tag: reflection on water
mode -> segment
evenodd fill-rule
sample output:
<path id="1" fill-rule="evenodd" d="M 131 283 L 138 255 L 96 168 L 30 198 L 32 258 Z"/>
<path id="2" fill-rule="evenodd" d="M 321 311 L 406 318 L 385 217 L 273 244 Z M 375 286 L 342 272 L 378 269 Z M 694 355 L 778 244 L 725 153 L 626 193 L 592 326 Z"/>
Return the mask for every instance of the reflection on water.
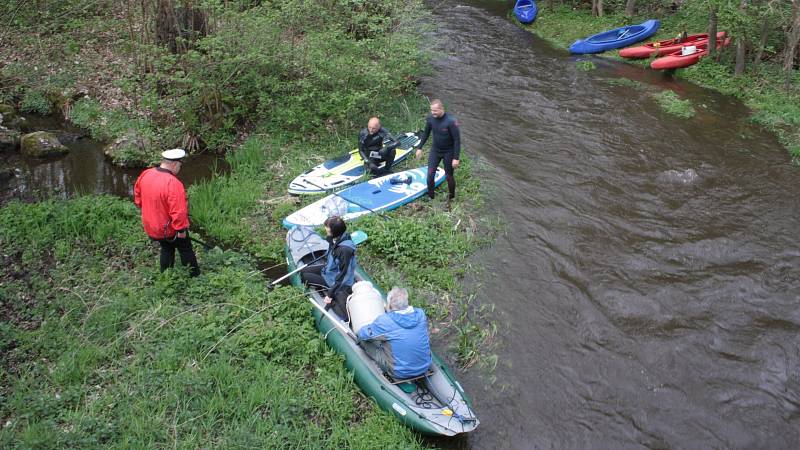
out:
<path id="1" fill-rule="evenodd" d="M 83 131 L 61 123 L 56 118 L 30 118 L 32 129 L 54 131 L 71 151 L 66 156 L 41 160 L 24 157 L 18 153 L 0 155 L 5 164 L 15 169 L 16 176 L 6 181 L 0 182 L 0 204 L 12 199 L 29 200 L 52 197 L 65 198 L 81 194 L 109 194 L 124 197 L 132 197 L 134 184 L 142 168 L 122 168 L 114 165 L 103 155 L 102 144 L 82 136 Z M 212 177 L 214 167 L 223 172 L 227 167 L 224 158 L 214 155 L 201 154 L 192 156 L 187 159 L 178 176 L 187 187 L 193 183 Z"/>

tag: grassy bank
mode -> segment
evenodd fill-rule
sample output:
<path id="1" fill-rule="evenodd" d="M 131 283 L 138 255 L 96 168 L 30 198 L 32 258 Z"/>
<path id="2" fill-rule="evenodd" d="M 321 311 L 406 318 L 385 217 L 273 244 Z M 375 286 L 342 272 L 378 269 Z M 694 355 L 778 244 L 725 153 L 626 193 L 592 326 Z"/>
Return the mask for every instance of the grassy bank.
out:
<path id="1" fill-rule="evenodd" d="M 442 334 L 437 339 L 453 349 L 462 368 L 478 362 L 492 363 L 491 340 L 494 332 L 489 303 L 472 304 L 470 293 L 464 290 L 459 281 L 467 269 L 467 257 L 479 247 L 489 242 L 497 224 L 478 214 L 484 199 L 466 149 L 457 173 L 457 197 L 449 211 L 445 207 L 445 195 L 439 195 L 434 202 L 420 201 L 381 216 L 367 216 L 352 223 L 349 228 L 365 230 L 371 238 L 359 251 L 360 258 L 370 273 L 387 289 L 395 284 L 411 288 L 412 302 L 428 311 L 435 329 Z M 270 134 L 265 126 L 264 131 L 255 133 L 238 149 L 227 156 L 232 168 L 230 173 L 191 188 L 191 213 L 195 224 L 216 241 L 243 249 L 257 258 L 265 261 L 282 259 L 285 235 L 281 222 L 286 215 L 316 200 L 318 196 L 292 197 L 286 194 L 287 185 L 299 173 L 329 157 L 340 155 L 356 147 L 356 128 L 343 136 L 331 135 L 312 143 L 293 140 L 287 134 Z M 374 111 L 383 119 L 383 125 L 396 132 L 421 130 L 428 105 L 426 98 L 410 96 L 389 101 Z M 397 171 L 424 164 L 412 157 L 397 167 Z"/>
<path id="2" fill-rule="evenodd" d="M 2 324 L 0 330 L 0 447 L 118 447 L 415 448 L 420 441 L 392 417 L 380 411 L 354 385 L 339 356 L 331 352 L 314 329 L 307 303 L 297 289 L 283 288 L 268 293 L 257 264 L 281 260 L 285 234 L 279 223 L 284 216 L 312 200 L 287 197 L 288 180 L 311 166 L 355 147 L 357 131 L 375 114 L 394 132 L 420 130 L 428 104 L 413 91 L 424 60 L 415 21 L 423 16 L 419 2 L 386 0 L 372 3 L 328 2 L 328 21 L 299 21 L 317 2 L 289 2 L 254 8 L 250 2 L 218 2 L 213 14 L 217 31 L 198 41 L 196 51 L 176 56 L 125 35 L 140 16 L 113 9 L 117 2 L 99 2 L 75 13 L 72 0 L 48 5 L 66 10 L 52 14 L 20 13 L 11 25 L 0 30 L 3 50 L 11 55 L 0 65 L 0 96 L 27 111 L 59 110 L 96 136 L 110 140 L 129 133 L 151 140 L 145 160 L 169 146 L 190 144 L 226 152 L 231 171 L 189 189 L 192 228 L 227 250 L 198 251 L 203 275 L 193 280 L 181 269 L 158 273 L 157 249 L 143 236 L 138 212 L 129 201 L 99 196 L 26 205 L 12 203 L 0 209 Z M 458 199 L 449 211 L 440 199 L 353 224 L 371 236 L 358 255 L 384 288 L 394 284 L 411 287 L 413 303 L 428 309 L 435 344 L 446 361 L 464 366 L 491 361 L 491 309 L 459 286 L 469 253 L 488 241 L 493 226 L 476 215 L 483 199 L 467 155 L 458 173 Z M 58 62 L 67 56 L 77 63 L 60 71 Z M 80 84 L 88 83 L 88 96 L 73 95 Z M 151 64 L 142 72 L 141 58 Z"/>
<path id="3" fill-rule="evenodd" d="M 2 249 L 0 332 L 0 447 L 47 448 L 158 447 L 365 448 L 418 447 L 417 438 L 390 416 L 378 409 L 356 388 L 340 357 L 327 348 L 309 318 L 308 306 L 299 291 L 286 287 L 268 293 L 251 259 L 239 253 L 216 250 L 199 254 L 205 274 L 190 280 L 185 271 L 158 272 L 156 247 L 142 238 L 137 211 L 129 201 L 106 197 L 87 197 L 65 202 L 13 203 L 0 210 L 0 245 Z"/>
<path id="4" fill-rule="evenodd" d="M 737 77 L 733 76 L 732 47 L 722 51 L 718 62 L 706 57 L 699 63 L 686 69 L 677 70 L 676 75 L 696 83 L 742 99 L 753 112 L 752 119 L 777 134 L 783 144 L 792 156 L 795 163 L 800 163 L 800 75 L 796 70 L 789 91 L 782 88 L 785 77 L 779 66 L 766 62 L 750 68 L 744 75 Z M 577 39 L 599 32 L 627 24 L 638 23 L 651 17 L 640 17 L 628 18 L 620 13 L 608 14 L 601 18 L 591 17 L 589 10 L 576 10 L 566 7 L 557 7 L 552 10 L 543 7 L 533 25 L 523 27 L 564 49 Z M 707 26 L 707 15 L 692 8 L 683 8 L 676 13 L 659 17 L 661 24 L 659 32 L 649 40 L 671 39 L 686 29 L 690 34 L 704 32 Z M 659 103 L 672 108 L 669 112 L 688 110 L 685 105 L 676 107 L 675 98 Z M 719 25 L 719 30 L 727 30 L 730 36 L 733 25 L 726 23 L 723 16 Z M 603 53 L 603 57 L 619 58 L 617 50 Z M 629 64 L 649 64 L 650 60 L 633 61 L 626 60 Z M 690 114 L 677 112 L 688 118 Z"/>
<path id="5" fill-rule="evenodd" d="M 86 2 L 82 0 L 66 0 L 44 4 L 20 3 L 12 14 L 0 16 L 0 103 L 12 103 L 24 112 L 47 113 L 57 111 L 103 140 L 144 138 L 146 145 L 124 145 L 111 156 L 117 163 L 144 164 L 157 158 L 159 148 L 183 147 L 189 149 L 222 152 L 240 145 L 242 136 L 261 124 L 304 134 L 311 139 L 316 135 L 353 127 L 381 100 L 412 92 L 424 59 L 420 47 L 421 17 L 425 14 L 421 1 L 384 0 L 369 2 L 234 2 L 209 0 L 190 7 L 183 2 L 171 2 L 178 17 L 189 7 L 203 23 L 202 33 L 184 29 L 182 37 L 171 41 L 183 50 L 171 52 L 154 30 L 161 24 L 155 2 Z"/>

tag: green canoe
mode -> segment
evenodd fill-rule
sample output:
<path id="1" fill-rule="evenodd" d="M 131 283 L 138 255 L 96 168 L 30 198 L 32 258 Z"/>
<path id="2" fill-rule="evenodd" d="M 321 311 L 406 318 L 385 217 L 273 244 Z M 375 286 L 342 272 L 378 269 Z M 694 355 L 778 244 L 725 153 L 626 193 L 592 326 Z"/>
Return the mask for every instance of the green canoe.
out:
<path id="1" fill-rule="evenodd" d="M 323 298 L 314 291 L 306 290 L 309 299 L 315 306 L 312 311 L 317 329 L 322 333 L 330 346 L 345 357 L 347 368 L 353 373 L 355 381 L 365 393 L 375 399 L 379 406 L 396 417 L 407 426 L 419 432 L 430 435 L 449 436 L 470 432 L 478 426 L 479 422 L 473 411 L 469 400 L 451 372 L 437 355 L 433 353 L 433 363 L 427 375 L 417 380 L 394 383 L 384 376 L 381 370 L 356 342 L 352 330 L 331 311 L 323 311 Z M 297 227 L 288 231 L 286 239 L 286 254 L 289 272 L 326 253 L 328 242 L 310 228 Z M 377 286 L 361 267 L 356 268 L 356 281 L 368 281 Z M 291 276 L 291 283 L 296 286 L 303 287 L 299 273 Z M 385 303 L 385 293 L 381 293 Z"/>

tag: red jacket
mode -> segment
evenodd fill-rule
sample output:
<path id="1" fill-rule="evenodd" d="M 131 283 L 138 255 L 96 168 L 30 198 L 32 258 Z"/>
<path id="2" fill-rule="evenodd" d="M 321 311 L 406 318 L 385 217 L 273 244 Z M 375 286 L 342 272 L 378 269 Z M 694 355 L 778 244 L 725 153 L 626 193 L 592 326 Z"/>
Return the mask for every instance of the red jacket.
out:
<path id="1" fill-rule="evenodd" d="M 186 230 L 189 226 L 188 211 L 188 204 L 184 187 L 181 181 L 169 170 L 159 167 L 155 167 L 146 170 L 140 175 L 135 184 L 134 191 L 134 202 L 142 211 L 142 221 L 145 232 L 153 239 L 172 239 L 178 231 Z"/>

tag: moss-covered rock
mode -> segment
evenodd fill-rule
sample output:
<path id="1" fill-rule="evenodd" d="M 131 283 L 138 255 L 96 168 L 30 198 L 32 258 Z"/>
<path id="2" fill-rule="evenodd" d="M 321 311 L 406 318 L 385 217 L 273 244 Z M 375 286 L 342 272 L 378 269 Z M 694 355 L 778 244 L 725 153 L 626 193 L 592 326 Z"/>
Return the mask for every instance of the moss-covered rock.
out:
<path id="1" fill-rule="evenodd" d="M 149 165 L 153 162 L 155 152 L 148 149 L 152 149 L 152 142 L 145 136 L 140 135 L 133 131 L 129 131 L 125 136 L 116 139 L 104 148 L 104 154 L 111 159 L 114 164 L 124 167 L 145 167 Z"/>
<path id="2" fill-rule="evenodd" d="M 23 154 L 31 157 L 40 158 L 45 158 L 51 156 L 56 156 L 68 153 L 69 149 L 61 143 L 56 136 L 51 133 L 43 131 L 40 131 L 24 135 L 20 138 L 20 147 Z"/>

